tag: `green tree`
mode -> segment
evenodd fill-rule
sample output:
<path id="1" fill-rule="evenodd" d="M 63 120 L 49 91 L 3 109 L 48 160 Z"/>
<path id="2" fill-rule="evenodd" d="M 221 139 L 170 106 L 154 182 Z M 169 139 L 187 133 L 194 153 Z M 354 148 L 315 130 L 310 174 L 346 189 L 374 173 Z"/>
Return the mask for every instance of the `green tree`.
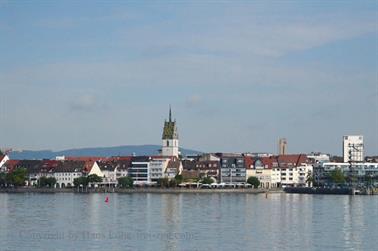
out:
<path id="1" fill-rule="evenodd" d="M 132 178 L 127 176 L 126 177 L 122 177 L 118 178 L 118 183 L 120 187 L 125 188 L 132 188 L 134 186 L 134 182 Z"/>
<path id="2" fill-rule="evenodd" d="M 258 188 L 260 186 L 260 182 L 258 178 L 256 177 L 252 176 L 247 179 L 247 183 L 251 184 L 254 188 Z"/>
<path id="3" fill-rule="evenodd" d="M 23 186 L 25 185 L 25 181 L 27 177 L 27 169 L 23 168 L 17 168 L 12 172 L 7 174 L 6 179 L 7 184 L 10 184 L 17 187 L 18 186 Z"/>
<path id="4" fill-rule="evenodd" d="M 178 174 L 175 176 L 175 179 L 177 184 L 181 184 L 183 181 L 183 176 Z"/>
<path id="5" fill-rule="evenodd" d="M 47 185 L 47 177 L 43 176 L 38 179 L 38 184 L 37 182 L 38 187 L 46 187 Z"/>
<path id="6" fill-rule="evenodd" d="M 177 187 L 177 183 L 178 184 L 176 180 L 177 179 L 173 179 L 169 180 L 169 187 Z"/>
<path id="7" fill-rule="evenodd" d="M 200 182 L 203 184 L 211 184 L 215 181 L 211 178 L 206 176 L 207 177 L 202 178 L 202 180 Z"/>
<path id="8" fill-rule="evenodd" d="M 6 173 L 0 173 L 0 187 L 3 187 L 7 184 L 6 179 Z"/>
<path id="9" fill-rule="evenodd" d="M 314 178 L 311 172 L 309 172 L 306 178 L 306 183 L 307 183 L 310 188 L 312 186 L 310 185 L 314 183 Z"/>
<path id="10" fill-rule="evenodd" d="M 41 187 L 54 187 L 56 183 L 56 179 L 53 177 L 49 177 L 43 176 L 39 178 L 38 182 L 38 186 Z"/>
<path id="11" fill-rule="evenodd" d="M 333 183 L 340 184 L 345 183 L 345 177 L 341 169 L 335 169 L 330 172 L 330 178 Z"/>
<path id="12" fill-rule="evenodd" d="M 74 186 L 77 187 L 81 186 L 86 187 L 88 185 L 88 181 L 87 177 L 78 177 L 80 178 L 75 178 L 73 184 L 74 182 Z"/>
<path id="13" fill-rule="evenodd" d="M 162 187 L 168 188 L 169 186 L 169 179 L 165 177 L 164 178 L 160 178 L 157 180 L 157 184 L 158 186 L 164 188 Z"/>
<path id="14" fill-rule="evenodd" d="M 99 183 L 103 181 L 103 178 L 95 174 L 90 174 L 92 175 L 87 176 L 87 182 L 90 183 Z"/>

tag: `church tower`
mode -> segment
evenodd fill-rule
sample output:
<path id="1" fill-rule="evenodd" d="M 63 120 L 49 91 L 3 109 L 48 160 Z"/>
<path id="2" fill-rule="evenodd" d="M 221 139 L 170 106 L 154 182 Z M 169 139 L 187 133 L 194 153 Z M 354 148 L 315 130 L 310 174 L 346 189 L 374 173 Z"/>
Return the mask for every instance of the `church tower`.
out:
<path id="1" fill-rule="evenodd" d="M 179 153 L 179 143 L 176 123 L 177 122 L 172 120 L 172 116 L 171 107 L 169 109 L 169 120 L 165 121 L 163 130 L 162 141 L 162 155 L 165 156 L 174 156 L 178 157 Z"/>

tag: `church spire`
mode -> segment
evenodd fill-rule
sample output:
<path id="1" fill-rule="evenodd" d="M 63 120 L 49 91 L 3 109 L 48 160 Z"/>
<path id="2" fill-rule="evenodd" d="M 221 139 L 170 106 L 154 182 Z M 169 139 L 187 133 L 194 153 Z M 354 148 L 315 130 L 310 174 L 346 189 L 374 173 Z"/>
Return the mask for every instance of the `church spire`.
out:
<path id="1" fill-rule="evenodd" d="M 172 122 L 172 116 L 171 109 L 171 105 L 169 105 L 169 122 Z"/>
<path id="2" fill-rule="evenodd" d="M 169 121 L 165 120 L 163 131 L 163 135 L 162 138 L 165 139 L 178 139 L 178 135 L 177 130 L 176 121 L 172 119 L 172 112 L 171 105 L 169 105 L 169 116 L 168 120 Z"/>

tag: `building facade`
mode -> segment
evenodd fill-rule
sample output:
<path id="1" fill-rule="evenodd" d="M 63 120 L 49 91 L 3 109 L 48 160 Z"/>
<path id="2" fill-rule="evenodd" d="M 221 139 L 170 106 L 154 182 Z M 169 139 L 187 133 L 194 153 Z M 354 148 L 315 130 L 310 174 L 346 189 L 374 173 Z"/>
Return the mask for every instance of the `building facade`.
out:
<path id="1" fill-rule="evenodd" d="M 344 175 L 346 179 L 346 182 L 353 183 L 369 183 L 373 184 L 378 185 L 378 163 L 365 162 L 355 163 L 331 162 L 324 162 L 314 166 L 314 181 L 319 185 L 327 185 L 332 183 L 331 179 L 330 181 L 331 172 L 335 170 L 340 170 Z"/>
<path id="2" fill-rule="evenodd" d="M 346 162 L 363 162 L 364 160 L 364 149 L 363 136 L 361 135 L 346 135 L 348 136 L 343 136 L 343 161 Z"/>
<path id="3" fill-rule="evenodd" d="M 221 154 L 220 158 L 221 164 L 220 168 L 221 166 L 220 178 L 222 183 L 233 183 L 246 182 L 246 170 L 244 162 L 244 157 L 240 154 Z"/>
<path id="4" fill-rule="evenodd" d="M 58 188 L 73 187 L 74 185 L 74 180 L 84 175 L 83 171 L 84 171 L 85 162 L 83 161 L 61 161 L 57 167 L 53 169 L 53 176 L 56 180 L 56 182 L 55 186 Z"/>
<path id="5" fill-rule="evenodd" d="M 133 157 L 132 161 L 131 166 L 128 172 L 128 176 L 131 177 L 136 185 L 146 185 L 151 184 L 151 179 L 150 164 L 151 158 L 147 156 L 140 156 L 136 157 Z"/>

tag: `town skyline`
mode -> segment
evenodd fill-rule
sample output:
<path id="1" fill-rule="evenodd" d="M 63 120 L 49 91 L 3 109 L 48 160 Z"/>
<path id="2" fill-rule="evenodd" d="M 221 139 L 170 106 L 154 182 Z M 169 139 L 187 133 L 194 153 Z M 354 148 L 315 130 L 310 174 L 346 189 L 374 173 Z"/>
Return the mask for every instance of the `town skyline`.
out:
<path id="1" fill-rule="evenodd" d="M 42 1 L 27 3 L 0 1 L 0 32 L 2 39 L 0 46 L 0 91 L 3 95 L 0 101 L 0 146 L 34 150 L 45 149 L 58 150 L 76 148 L 152 144 L 160 145 L 160 133 L 169 102 L 177 120 L 182 147 L 207 152 L 276 152 L 278 139 L 284 136 L 288 141 L 288 152 L 293 153 L 318 151 L 338 155 L 342 155 L 342 136 L 347 135 L 364 135 L 365 155 L 376 155 L 378 147 L 378 119 L 377 52 L 376 3 L 371 1 L 358 2 L 288 3 L 284 5 L 237 2 L 214 5 L 189 3 L 181 4 L 92 4 L 88 6 L 85 1 L 79 3 L 67 1 L 50 5 Z"/>

